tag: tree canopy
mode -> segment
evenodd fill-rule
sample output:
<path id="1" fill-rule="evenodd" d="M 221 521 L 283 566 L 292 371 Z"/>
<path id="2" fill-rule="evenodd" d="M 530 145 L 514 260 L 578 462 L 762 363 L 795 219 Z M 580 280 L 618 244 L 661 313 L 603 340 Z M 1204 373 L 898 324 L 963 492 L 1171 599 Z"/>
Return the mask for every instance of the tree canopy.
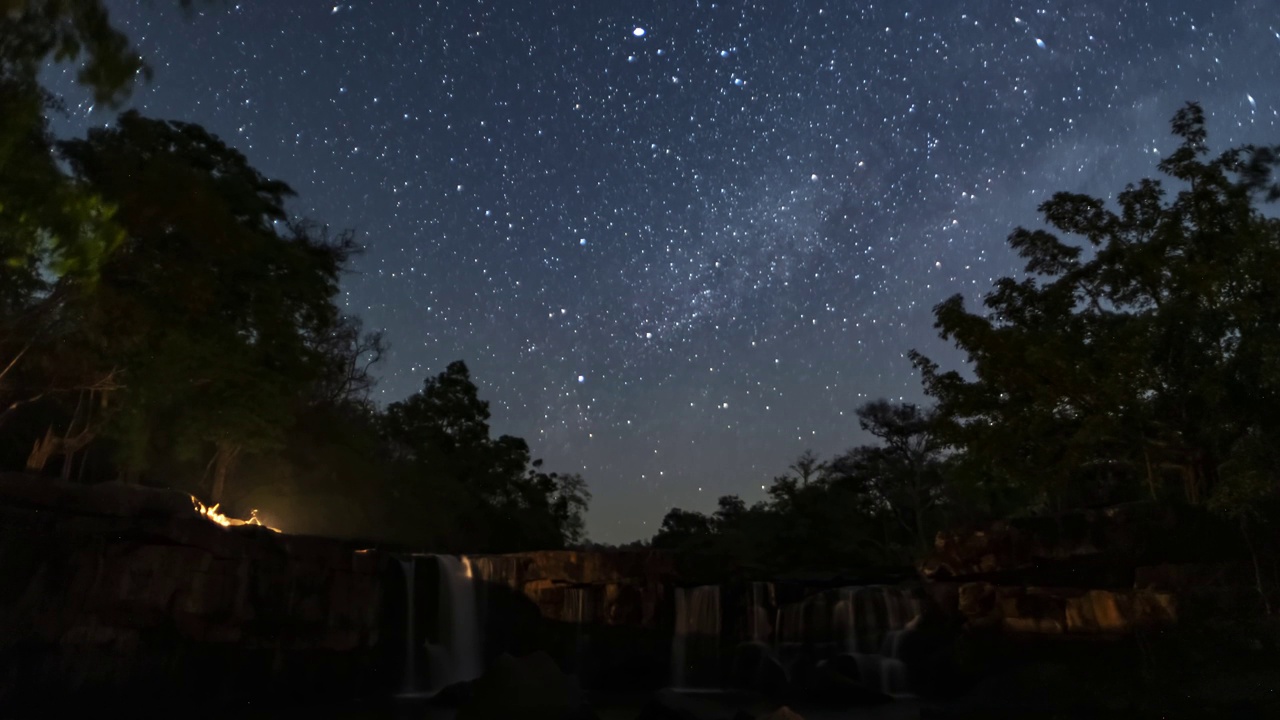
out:
<path id="1" fill-rule="evenodd" d="M 289 213 L 290 186 L 257 171 L 243 154 L 197 124 L 148 118 L 132 110 L 82 138 L 57 140 L 49 132 L 48 117 L 61 102 L 39 84 L 39 73 L 50 61 L 79 63 L 78 81 L 102 106 L 118 107 L 150 70 L 98 0 L 0 0 L 0 254 L 0 469 L 21 469 L 89 482 L 115 479 L 181 488 L 244 516 L 254 506 L 289 529 L 396 541 L 424 549 L 468 551 L 557 547 L 585 540 L 586 483 L 579 474 L 546 473 L 520 437 L 489 437 L 489 412 L 463 362 L 454 363 L 416 394 L 381 411 L 371 400 L 375 366 L 388 351 L 384 336 L 335 304 L 340 282 L 360 248 L 352 232 L 337 232 Z"/>
<path id="2" fill-rule="evenodd" d="M 1270 178 L 1278 157 L 1270 148 L 1240 147 L 1209 158 L 1205 116 L 1199 105 L 1190 104 L 1176 114 L 1171 125 L 1180 145 L 1157 166 L 1168 181 L 1148 179 L 1126 186 L 1110 208 L 1104 199 L 1059 192 L 1039 207 L 1050 229 L 1077 239 L 1069 243 L 1050 230 L 1015 229 L 1008 243 L 1026 262 L 1027 278 L 1001 278 L 984 301 L 985 312 L 971 312 L 958 294 L 935 307 L 936 328 L 968 355 L 970 373 L 943 369 L 919 352 L 911 355 L 941 413 L 952 422 L 950 439 L 993 485 L 1021 486 L 1029 503 L 1056 506 L 1148 495 L 1202 503 L 1236 468 L 1253 465 L 1251 448 L 1260 438 L 1279 439 L 1280 368 L 1280 223 L 1260 207 L 1275 195 Z"/>

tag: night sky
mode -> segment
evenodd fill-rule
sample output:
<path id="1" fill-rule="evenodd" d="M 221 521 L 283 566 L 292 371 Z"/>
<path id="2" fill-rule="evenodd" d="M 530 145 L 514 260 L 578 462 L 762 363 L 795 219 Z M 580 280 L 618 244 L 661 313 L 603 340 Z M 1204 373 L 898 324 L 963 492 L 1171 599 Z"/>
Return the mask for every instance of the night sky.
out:
<path id="1" fill-rule="evenodd" d="M 962 360 L 931 329 L 931 307 L 957 291 L 976 301 L 995 278 L 1018 270 L 1004 244 L 1013 226 L 1036 222 L 1035 207 L 1057 189 L 1108 195 L 1144 176 L 1174 146 L 1167 120 L 1188 99 L 1205 104 L 1213 146 L 1280 141 L 1280 1 L 1157 0 L 714 2 L 408 1 L 342 2 L 263 0 L 207 5 L 186 16 L 172 0 L 108 2 L 156 73 L 132 100 L 145 115 L 200 123 L 246 153 L 255 167 L 295 187 L 294 213 L 358 232 L 368 249 L 345 282 L 343 304 L 373 328 L 385 328 L 393 347 L 376 394 L 382 404 L 403 398 L 455 359 L 465 359 L 493 412 L 493 430 L 523 436 L 551 470 L 582 472 L 595 496 L 588 526 L 592 540 L 616 542 L 651 536 L 670 506 L 709 511 L 722 493 L 758 500 L 766 483 L 808 447 L 825 457 L 863 441 L 852 410 L 875 396 L 921 401 L 920 382 L 904 354 L 915 347 L 953 367 Z M 113 120 L 71 85 L 67 70 L 53 84 L 64 89 L 73 117 L 64 132 Z"/>

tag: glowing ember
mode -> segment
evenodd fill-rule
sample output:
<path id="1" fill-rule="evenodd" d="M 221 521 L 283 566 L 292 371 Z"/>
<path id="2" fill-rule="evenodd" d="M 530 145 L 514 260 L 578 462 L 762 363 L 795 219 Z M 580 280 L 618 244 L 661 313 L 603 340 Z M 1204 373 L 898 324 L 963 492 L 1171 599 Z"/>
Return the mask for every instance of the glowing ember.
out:
<path id="1" fill-rule="evenodd" d="M 193 495 L 191 498 L 195 511 L 212 521 L 225 527 L 248 525 L 255 525 L 266 528 L 278 533 L 282 532 L 277 528 L 264 525 L 257 516 L 257 509 L 251 510 L 251 517 L 247 520 L 232 518 L 218 511 L 220 503 L 216 504 L 211 507 L 206 506 Z"/>

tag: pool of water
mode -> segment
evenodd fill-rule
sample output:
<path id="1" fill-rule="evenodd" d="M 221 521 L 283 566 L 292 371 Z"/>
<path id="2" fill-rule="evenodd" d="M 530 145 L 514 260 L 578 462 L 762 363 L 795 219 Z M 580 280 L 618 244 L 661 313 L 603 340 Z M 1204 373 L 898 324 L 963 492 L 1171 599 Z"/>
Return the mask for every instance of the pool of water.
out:
<path id="1" fill-rule="evenodd" d="M 304 717 L 308 720 L 454 720 L 458 711 L 454 707 L 422 699 L 400 699 L 361 705 L 296 709 L 289 711 L 261 708 L 249 705 L 229 710 L 237 720 L 271 720 Z M 688 709 L 696 718 L 730 718 L 739 711 L 745 711 L 756 718 L 775 709 L 777 705 L 746 693 L 715 690 L 666 690 L 671 696 L 670 701 Z M 909 700 L 901 700 L 879 706 L 846 710 L 834 710 L 797 704 L 791 708 L 807 720 L 916 720 L 919 716 L 919 704 Z M 592 694 L 590 702 L 600 720 L 634 720 L 653 693 L 628 694 Z M 228 711 L 224 709 L 215 716 L 225 720 Z"/>

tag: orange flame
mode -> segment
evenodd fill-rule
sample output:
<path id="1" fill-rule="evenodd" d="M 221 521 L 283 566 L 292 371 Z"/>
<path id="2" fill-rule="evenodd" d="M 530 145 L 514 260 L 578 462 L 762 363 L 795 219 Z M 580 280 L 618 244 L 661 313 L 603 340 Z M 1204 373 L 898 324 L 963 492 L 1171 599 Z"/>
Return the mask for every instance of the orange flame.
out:
<path id="1" fill-rule="evenodd" d="M 206 506 L 192 494 L 191 499 L 196 512 L 210 520 L 225 527 L 230 527 L 248 525 L 256 525 L 280 533 L 280 529 L 264 525 L 257 516 L 257 509 L 251 509 L 251 517 L 247 520 L 232 518 L 218 511 L 220 502 L 210 507 Z"/>

